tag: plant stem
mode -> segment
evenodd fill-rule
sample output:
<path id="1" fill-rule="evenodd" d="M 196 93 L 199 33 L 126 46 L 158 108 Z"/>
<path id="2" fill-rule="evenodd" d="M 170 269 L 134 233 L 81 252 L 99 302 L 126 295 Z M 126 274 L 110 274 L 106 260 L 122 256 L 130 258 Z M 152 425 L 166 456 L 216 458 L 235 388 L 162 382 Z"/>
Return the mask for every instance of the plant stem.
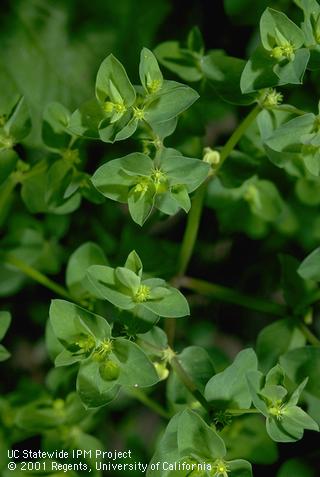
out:
<path id="1" fill-rule="evenodd" d="M 308 112 L 294 107 L 290 107 L 286 108 L 284 105 L 280 105 L 278 106 L 274 106 L 273 105 L 272 110 L 274 110 L 282 112 L 286 112 L 299 115 L 301 116 L 302 115 L 308 114 Z"/>
<path id="2" fill-rule="evenodd" d="M 173 356 L 170 361 L 170 365 L 185 386 L 196 399 L 204 408 L 209 413 L 211 412 L 211 408 L 209 404 L 206 400 L 202 393 L 198 390 L 196 385 L 184 369 L 181 364 L 177 356 Z"/>
<path id="3" fill-rule="evenodd" d="M 261 412 L 257 409 L 254 408 L 250 409 L 228 409 L 227 408 L 226 413 L 234 416 L 240 416 L 244 414 L 258 414 Z"/>
<path id="4" fill-rule="evenodd" d="M 189 277 L 183 277 L 180 282 L 182 287 L 189 289 L 202 295 L 209 296 L 221 301 L 234 304 L 257 311 L 275 315 L 278 316 L 285 316 L 287 311 L 285 305 L 278 304 L 265 299 L 252 297 L 238 292 L 230 288 L 202 280 Z"/>
<path id="5" fill-rule="evenodd" d="M 309 343 L 315 346 L 319 347 L 320 345 L 320 341 L 314 334 L 304 323 L 300 323 L 299 325 L 300 329 Z"/>
<path id="6" fill-rule="evenodd" d="M 166 419 L 170 419 L 170 413 L 160 406 L 157 402 L 152 399 L 142 391 L 143 390 L 132 388 L 134 389 L 127 390 L 128 394 L 132 396 L 148 407 L 156 413 L 162 417 Z"/>
<path id="7" fill-rule="evenodd" d="M 233 150 L 243 135 L 256 118 L 262 108 L 258 103 L 244 119 L 239 125 L 236 129 L 220 152 L 220 161 L 217 168 L 214 170 L 216 171 L 221 168 L 224 162 Z"/>
<path id="8" fill-rule="evenodd" d="M 254 121 L 261 110 L 261 107 L 258 103 L 250 112 L 235 130 L 220 152 L 220 160 L 219 165 L 215 168 L 214 175 L 210 176 L 197 190 L 192 200 L 191 208 L 189 213 L 178 260 L 178 264 L 177 277 L 182 277 L 186 271 L 193 252 L 197 237 L 200 223 L 207 185 L 209 181 L 218 171 L 222 165 L 239 141 L 247 129 L 252 123 Z M 172 347 L 174 340 L 176 325 L 175 321 L 167 319 L 165 322 L 165 330 L 168 337 L 169 345 Z"/>
<path id="9" fill-rule="evenodd" d="M 65 288 L 56 283 L 40 272 L 22 260 L 15 256 L 11 254 L 7 254 L 3 256 L 3 261 L 8 264 L 14 266 L 27 276 L 31 278 L 47 288 L 51 290 L 55 293 L 69 300 L 75 301 L 74 299 Z"/>
<path id="10" fill-rule="evenodd" d="M 193 197 L 191 209 L 188 215 L 188 218 L 178 262 L 178 276 L 184 275 L 192 255 L 198 232 L 203 205 L 208 182 L 213 176 L 211 176 L 200 186 Z M 235 130 L 220 152 L 220 161 L 214 172 L 215 175 L 229 155 L 235 147 L 247 129 L 255 119 L 261 110 L 261 105 L 256 105 Z"/>
<path id="11" fill-rule="evenodd" d="M 195 194 L 192 201 L 192 205 L 189 213 L 186 227 L 182 243 L 178 264 L 178 276 L 181 276 L 185 274 L 188 265 L 193 251 L 197 236 L 198 232 L 203 205 L 207 184 L 206 180 L 198 189 Z"/>

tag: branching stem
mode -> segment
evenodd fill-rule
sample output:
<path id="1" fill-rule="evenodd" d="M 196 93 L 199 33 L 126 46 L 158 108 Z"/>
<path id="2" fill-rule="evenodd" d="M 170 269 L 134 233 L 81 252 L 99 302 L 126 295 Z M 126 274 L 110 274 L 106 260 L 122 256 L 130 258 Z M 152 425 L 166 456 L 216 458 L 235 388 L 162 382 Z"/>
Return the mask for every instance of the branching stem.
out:
<path id="1" fill-rule="evenodd" d="M 74 299 L 66 289 L 49 278 L 45 275 L 34 268 L 22 260 L 12 254 L 5 254 L 2 258 L 3 262 L 16 268 L 26 275 L 55 293 L 69 300 L 74 301 Z"/>
<path id="2" fill-rule="evenodd" d="M 210 283 L 206 281 L 189 277 L 182 277 L 180 281 L 180 286 L 188 289 L 205 296 L 211 297 L 217 300 L 237 305 L 257 311 L 278 316 L 286 316 L 287 312 L 286 306 L 272 302 L 266 299 L 252 297 L 252 296 L 240 293 L 230 288 L 222 286 L 218 284 Z"/>

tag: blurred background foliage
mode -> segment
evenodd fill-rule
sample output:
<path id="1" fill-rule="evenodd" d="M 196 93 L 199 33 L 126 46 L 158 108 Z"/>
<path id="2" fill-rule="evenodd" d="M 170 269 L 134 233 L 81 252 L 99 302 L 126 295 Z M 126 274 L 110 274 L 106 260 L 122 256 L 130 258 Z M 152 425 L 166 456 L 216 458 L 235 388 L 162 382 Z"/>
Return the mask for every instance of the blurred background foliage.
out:
<path id="1" fill-rule="evenodd" d="M 112 53 L 123 62 L 132 81 L 137 82 L 139 52 L 144 45 L 151 49 L 163 41 L 174 40 L 185 42 L 188 31 L 197 24 L 204 35 L 206 49 L 222 49 L 232 56 L 246 58 L 257 42 L 259 17 L 266 6 L 272 6 L 287 13 L 294 19 L 299 19 L 299 13 L 290 0 L 174 0 L 89 0 L 3 0 L 1 4 L 0 25 L 0 107 L 4 108 L 17 91 L 25 96 L 33 119 L 32 132 L 24 146 L 18 146 L 21 157 L 32 163 L 48 154 L 41 149 L 41 130 L 43 110 L 50 101 L 59 101 L 72 110 L 92 95 L 96 71 L 103 58 Z M 237 157 L 230 163 L 231 175 L 249 179 L 253 167 L 261 178 L 275 183 L 281 197 L 282 216 L 265 222 L 244 200 L 233 206 L 236 184 L 231 184 L 233 192 L 216 183 L 210 188 L 197 244 L 188 274 L 231 287 L 248 294 L 275 298 L 280 301 L 281 273 L 279 253 L 286 253 L 301 259 L 318 244 L 320 237 L 320 184 L 314 183 L 313 200 L 305 191 L 304 185 L 271 164 L 265 157 L 257 139 L 257 131 L 252 128 L 243 140 L 244 149 L 253 151 L 251 161 L 246 162 L 246 170 L 241 169 Z M 81 243 L 90 240 L 99 244 L 113 263 L 122 263 L 130 250 L 136 249 L 148 271 L 168 279 L 174 274 L 176 258 L 185 223 L 185 217 L 182 213 L 170 219 L 158 216 L 150 221 L 143 231 L 133 223 L 124 209 L 109 201 L 99 205 L 83 201 L 80 209 L 71 215 L 31 214 L 17 195 L 8 210 L 0 210 L 6 217 L 0 229 L 0 246 L 13 251 L 63 284 L 66 263 L 69 256 Z M 0 394 L 10 393 L 12 403 L 19 404 L 19 396 L 27 394 L 29 398 L 42 395 L 46 372 L 51 368 L 44 345 L 44 330 L 51 293 L 28 280 L 20 273 L 9 273 L 0 265 L 0 294 L 3 308 L 11 311 L 14 319 L 4 344 L 12 351 L 13 358 L 1 368 Z M 188 325 L 178 322 L 176 351 L 192 344 L 206 347 L 218 370 L 222 369 L 244 346 L 254 344 L 257 333 L 273 319 L 232 305 L 223 304 L 194 294 L 187 296 L 194 312 Z M 170 140 L 171 144 L 186 154 L 199 158 L 204 145 L 214 146 L 223 143 L 247 109 L 222 102 L 207 85 L 201 85 L 199 102 L 181 118 L 177 130 Z M 95 433 L 108 448 L 132 448 L 136 460 L 147 461 L 155 447 L 156 439 L 163 427 L 159 418 L 127 396 L 123 396 L 98 414 L 99 425 Z M 303 458 L 306 445 L 313 452 L 317 447 L 308 434 L 302 442 L 289 447 L 279 445 L 280 461 L 276 464 L 277 452 L 270 440 L 265 455 L 258 454 L 247 444 L 245 457 L 256 463 L 256 475 L 275 475 L 282 462 L 287 461 L 278 477 L 289 476 L 292 469 L 305 464 L 288 460 Z M 85 143 L 84 169 L 90 174 L 107 158 L 112 158 L 131 151 L 132 141 L 111 146 L 100 143 Z M 317 78 L 311 73 L 303 89 L 286 88 L 286 102 L 315 111 L 320 88 Z M 239 431 L 241 442 L 253 432 L 260 433 L 256 419 L 249 417 Z M 23 449 L 28 444 L 39 448 L 39 437 L 18 443 Z M 171 397 L 176 391 L 176 383 L 170 383 Z M 166 71 L 166 78 L 175 79 L 174 74 Z M 228 173 L 226 169 L 225 184 L 228 188 Z"/>

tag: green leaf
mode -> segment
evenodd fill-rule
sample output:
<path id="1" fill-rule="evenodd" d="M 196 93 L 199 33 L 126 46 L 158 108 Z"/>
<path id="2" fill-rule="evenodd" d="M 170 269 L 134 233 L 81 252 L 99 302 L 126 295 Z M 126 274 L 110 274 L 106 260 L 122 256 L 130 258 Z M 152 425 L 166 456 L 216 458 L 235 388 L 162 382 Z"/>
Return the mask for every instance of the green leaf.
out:
<path id="1" fill-rule="evenodd" d="M 206 163 L 197 159 L 182 156 L 179 152 L 174 149 L 169 148 L 165 148 L 162 152 L 160 159 L 161 170 L 167 175 L 169 182 L 171 186 L 180 185 L 186 186 L 189 193 L 192 192 L 200 186 L 203 181 L 207 178 L 210 168 L 209 164 Z"/>
<path id="2" fill-rule="evenodd" d="M 262 329 L 258 336 L 257 343 L 257 354 L 258 356 L 260 369 L 266 372 L 273 366 L 276 364 L 280 356 L 289 350 L 292 349 L 303 346 L 305 343 L 305 337 L 293 319 L 282 319 L 271 324 Z M 277 335 L 277 340 L 273 339 Z"/>
<path id="3" fill-rule="evenodd" d="M 114 103 L 119 103 L 123 102 L 126 107 L 132 106 L 135 101 L 136 95 L 134 88 L 131 83 L 122 64 L 111 54 L 103 60 L 98 71 L 96 81 L 96 98 L 103 104 L 107 99 Z"/>
<path id="4" fill-rule="evenodd" d="M 167 462 L 171 465 L 180 460 L 180 456 L 177 443 L 178 425 L 181 414 L 180 413 L 173 416 L 169 422 L 152 458 L 149 465 L 146 473 L 147 477 L 172 477 L 172 471 L 168 470 L 163 470 L 161 465 L 157 468 L 157 462 Z M 180 477 L 177 474 L 176 477 Z"/>
<path id="5" fill-rule="evenodd" d="M 258 409 L 267 419 L 269 415 L 269 411 L 264 399 L 261 398 L 260 392 L 265 382 L 263 374 L 259 371 L 249 371 L 246 375 L 248 386 L 251 395 L 253 406 Z"/>
<path id="6" fill-rule="evenodd" d="M 254 464 L 272 464 L 276 462 L 278 457 L 277 445 L 271 440 L 266 431 L 264 422 L 259 415 L 247 415 L 235 420 L 229 425 L 224 427 L 220 434 L 223 439 L 228 450 L 228 459 L 235 459 L 242 458 L 247 459 Z"/>
<path id="7" fill-rule="evenodd" d="M 302 177 L 297 180 L 295 187 L 295 192 L 300 201 L 304 204 L 308 206 L 314 207 L 320 205 L 320 182 L 318 178 L 306 178 Z"/>
<path id="8" fill-rule="evenodd" d="M 107 381 L 101 378 L 99 369 L 100 363 L 89 358 L 81 363 L 81 364 L 77 378 L 77 391 L 79 394 L 81 400 L 86 408 L 90 409 L 100 407 L 105 405 L 112 401 L 117 395 L 120 389 L 120 385 L 115 381 Z"/>
<path id="9" fill-rule="evenodd" d="M 213 363 L 207 351 L 199 346 L 190 346 L 183 349 L 183 351 L 177 356 L 181 365 L 200 391 L 203 393 L 206 384 L 215 372 Z M 186 388 L 182 387 L 179 379 L 176 374 L 172 374 L 168 383 L 167 394 L 170 401 L 176 404 L 182 404 L 188 402 L 188 396 L 190 401 L 194 399 L 193 397 Z"/>
<path id="10" fill-rule="evenodd" d="M 80 297 L 86 294 L 87 291 L 83 283 L 86 276 L 87 269 L 92 265 L 107 265 L 108 263 L 103 250 L 98 245 L 93 242 L 86 242 L 80 246 L 70 255 L 67 266 L 66 273 L 66 283 L 72 295 L 76 297 Z"/>
<path id="11" fill-rule="evenodd" d="M 177 436 L 178 449 L 181 455 L 188 457 L 195 454 L 203 459 L 212 461 L 214 459 L 223 458 L 227 452 L 223 441 L 215 431 L 205 423 L 201 417 L 196 413 L 188 409 L 181 413 L 178 423 Z"/>
<path id="12" fill-rule="evenodd" d="M 120 290 L 115 277 L 114 269 L 110 267 L 99 265 L 93 265 L 88 268 L 87 272 L 87 276 L 90 286 L 88 289 L 93 295 L 100 299 L 105 299 L 109 301 L 114 305 L 122 309 L 129 310 L 135 307 L 132 296 L 125 294 Z"/>
<path id="13" fill-rule="evenodd" d="M 133 189 L 129 192 L 128 199 L 128 203 L 129 211 L 131 216 L 134 221 L 141 226 L 146 222 L 152 211 L 154 203 L 154 197 L 155 191 L 149 189 L 145 192 L 141 193 Z"/>
<path id="14" fill-rule="evenodd" d="M 16 165 L 18 161 L 19 157 L 15 151 L 13 150 L 2 150 L 4 151 L 0 151 L 0 185 L 4 182 L 15 169 Z"/>
<path id="15" fill-rule="evenodd" d="M 4 132 L 14 139 L 15 142 L 19 142 L 23 140 L 30 133 L 31 129 L 31 122 L 29 114 L 29 110 L 25 100 L 22 96 L 15 106 L 3 128 Z"/>
<path id="16" fill-rule="evenodd" d="M 188 49 L 197 53 L 201 55 L 204 53 L 205 46 L 204 44 L 204 40 L 200 30 L 198 26 L 194 26 L 190 31 L 187 38 L 187 43 Z"/>
<path id="17" fill-rule="evenodd" d="M 305 71 L 307 67 L 310 56 L 310 52 L 307 48 L 303 48 L 298 50 L 295 54 L 294 60 L 287 63 L 281 64 L 276 64 L 274 67 L 274 72 L 278 77 L 280 81 L 279 85 L 288 84 L 302 84 Z"/>
<path id="18" fill-rule="evenodd" d="M 125 267 L 126 268 L 132 271 L 136 274 L 141 278 L 143 269 L 143 266 L 141 260 L 139 256 L 135 250 L 133 250 L 128 256 L 124 265 Z"/>
<path id="19" fill-rule="evenodd" d="M 320 280 L 320 248 L 317 248 L 303 260 L 297 270 L 298 274 L 305 280 L 313 280 L 319 282 Z"/>
<path id="20" fill-rule="evenodd" d="M 16 415 L 15 422 L 17 426 L 30 432 L 40 433 L 46 430 L 53 429 L 67 423 L 68 411 L 68 407 L 65 401 L 59 400 L 54 401 L 48 398 L 40 398 L 20 408 Z M 80 418 L 85 416 L 85 412 L 80 402 L 76 410 Z"/>
<path id="21" fill-rule="evenodd" d="M 149 157 L 141 153 L 131 153 L 126 156 L 110 161 L 104 164 L 97 169 L 92 178 L 92 181 L 95 187 L 106 197 L 121 202 L 127 202 L 130 188 L 139 182 L 138 176 L 146 177 L 150 175 L 153 167 L 153 162 Z"/>
<path id="22" fill-rule="evenodd" d="M 275 73 L 273 69 L 276 63 L 270 56 L 270 53 L 261 46 L 259 46 L 250 57 L 245 66 L 242 73 L 240 83 L 240 87 L 243 94 L 246 94 L 255 92 L 265 88 L 274 87 L 281 85 L 280 78 Z"/>
<path id="23" fill-rule="evenodd" d="M 141 281 L 139 276 L 134 272 L 124 267 L 118 267 L 116 268 L 115 269 L 115 279 L 122 285 L 127 288 L 134 294 L 137 292 Z"/>
<path id="24" fill-rule="evenodd" d="M 44 112 L 44 116 L 43 117 L 44 121 L 42 129 L 42 137 L 45 144 L 54 148 L 58 148 L 67 147 L 70 141 L 70 135 L 67 131 L 69 126 L 71 114 L 69 110 L 64 106 L 57 102 L 53 102 L 48 104 Z"/>
<path id="25" fill-rule="evenodd" d="M 5 311 L 0 311 L 0 341 L 4 338 L 5 334 L 6 334 L 11 322 L 11 316 L 9 312 Z M 0 362 L 4 361 L 10 357 L 11 355 L 4 346 L 0 344 Z"/>
<path id="26" fill-rule="evenodd" d="M 287 353 L 280 357 L 280 363 L 286 373 L 293 382 L 299 383 L 307 377 L 309 378 L 305 389 L 311 394 L 319 398 L 320 396 L 319 375 L 318 370 L 320 366 L 320 348 L 313 346 L 305 346 L 288 351 Z"/>
<path id="27" fill-rule="evenodd" d="M 83 458 L 90 466 L 90 471 L 95 469 L 98 461 L 96 458 L 96 455 L 103 455 L 96 452 L 98 451 L 103 452 L 104 448 L 103 444 L 98 438 L 84 432 L 80 430 L 72 436 L 71 445 L 72 449 L 79 449 L 83 451 Z"/>
<path id="28" fill-rule="evenodd" d="M 251 398 L 246 379 L 246 372 L 257 370 L 257 357 L 252 348 L 240 351 L 232 364 L 223 371 L 213 376 L 208 382 L 205 389 L 205 396 L 208 401 L 219 403 L 220 408 L 227 407 L 230 403 L 230 407 L 247 408 L 251 406 Z"/>
<path id="29" fill-rule="evenodd" d="M 230 477 L 234 476 L 237 477 L 252 477 L 252 468 L 250 463 L 242 459 L 238 459 L 233 461 L 228 461 L 227 464 L 230 469 Z"/>
<path id="30" fill-rule="evenodd" d="M 281 255 L 280 258 L 282 270 L 282 285 L 286 301 L 293 309 L 295 314 L 298 314 L 304 311 L 309 304 L 310 299 L 317 288 L 314 282 L 304 280 L 298 273 L 299 261 L 288 255 Z"/>
<path id="31" fill-rule="evenodd" d="M 103 340 L 111 337 L 111 328 L 105 319 L 84 309 L 73 303 L 57 299 L 52 301 L 49 312 L 50 320 L 54 333 L 61 343 L 68 349 L 72 350 L 80 335 L 92 337 L 96 340 Z"/>
<path id="32" fill-rule="evenodd" d="M 154 93 L 161 89 L 163 82 L 163 77 L 161 72 L 156 58 L 152 52 L 146 48 L 143 48 L 141 52 L 140 62 L 139 69 L 140 81 L 147 93 Z"/>
<path id="33" fill-rule="evenodd" d="M 307 49 L 298 49 L 292 61 L 279 63 L 271 57 L 269 52 L 262 47 L 258 47 L 254 52 L 248 61 L 242 72 L 240 86 L 242 92 L 248 94 L 262 89 L 279 86 L 287 84 L 302 84 L 305 71 L 309 60 L 310 54 Z"/>
<path id="34" fill-rule="evenodd" d="M 296 50 L 304 44 L 304 36 L 302 30 L 283 13 L 268 7 L 262 15 L 260 22 L 260 26 L 261 40 L 263 45 L 266 50 L 271 50 L 277 46 L 282 46 L 281 41 L 283 39 L 290 43 Z"/>
<path id="35" fill-rule="evenodd" d="M 243 196 L 250 208 L 252 213 L 266 221 L 276 221 L 279 217 L 283 209 L 283 201 L 276 187 L 272 182 L 265 180 L 253 180 L 255 179 L 246 181 L 243 187 Z"/>
<path id="36" fill-rule="evenodd" d="M 9 351 L 2 345 L 0 343 L 0 362 L 7 360 L 11 355 Z"/>
<path id="37" fill-rule="evenodd" d="M 191 106 L 199 97 L 197 92 L 189 87 L 173 81 L 164 81 L 163 85 L 160 91 L 153 96 L 145 107 L 144 112 L 144 118 L 151 126 L 173 119 Z"/>
<path id="38" fill-rule="evenodd" d="M 105 117 L 105 114 L 102 108 L 100 103 L 94 98 L 93 98 L 83 103 L 72 115 L 71 114 L 68 130 L 73 134 L 93 139 L 97 139 L 100 137 L 98 129 L 101 122 Z"/>
<path id="39" fill-rule="evenodd" d="M 104 119 L 99 125 L 99 136 L 102 141 L 108 143 L 113 143 L 116 141 L 124 140 L 128 138 L 133 135 L 136 130 L 138 126 L 138 120 L 132 114 L 132 112 L 127 111 L 116 121 L 111 124 L 109 119 Z"/>
<path id="40" fill-rule="evenodd" d="M 183 80 L 189 82 L 196 82 L 202 79 L 203 75 L 197 58 L 185 49 L 181 49 L 178 42 L 172 41 L 169 41 L 162 43 L 155 48 L 154 52 L 160 63 L 164 65 L 166 68 L 175 73 Z"/>
<path id="41" fill-rule="evenodd" d="M 287 162 L 294 164 L 297 162 L 301 163 L 301 159 L 305 162 L 304 145 L 302 142 L 304 136 L 311 133 L 313 129 L 315 121 L 315 117 L 313 114 L 309 113 L 293 119 L 283 124 L 274 131 L 265 141 L 266 152 L 272 162 L 280 167 L 284 167 Z"/>
<path id="42" fill-rule="evenodd" d="M 45 200 L 48 206 L 55 207 L 61 205 L 66 194 L 66 190 L 70 183 L 72 178 L 73 172 L 72 165 L 63 159 L 60 159 L 52 164 L 47 173 L 47 182 L 46 187 Z"/>
<path id="43" fill-rule="evenodd" d="M 228 56 L 223 52 L 219 50 L 212 50 L 209 54 L 202 58 L 201 65 L 202 70 L 206 78 L 208 78 L 210 83 L 218 95 L 223 99 L 233 104 L 246 105 L 253 103 L 256 95 L 252 94 L 244 95 L 240 89 L 240 81 L 242 73 L 246 63 L 244 60 Z"/>
<path id="44" fill-rule="evenodd" d="M 178 207 L 183 209 L 186 213 L 188 213 L 191 207 L 191 201 L 188 194 L 188 190 L 186 186 L 184 185 L 177 185 L 172 188 L 170 192 L 170 196 L 175 200 L 178 205 Z"/>
<path id="45" fill-rule="evenodd" d="M 148 387 L 154 385 L 160 380 L 153 365 L 142 349 L 137 345 L 131 341 L 121 338 L 116 338 L 113 343 L 113 352 L 120 362 L 121 372 L 117 383 L 131 387 Z"/>
<path id="46" fill-rule="evenodd" d="M 151 289 L 151 299 L 143 303 L 146 308 L 151 311 L 157 315 L 170 318 L 176 318 L 185 316 L 190 315 L 190 311 L 188 303 L 185 297 L 179 290 L 166 284 L 165 289 L 167 293 L 163 296 L 156 297 L 154 293 L 157 287 Z M 148 279 L 143 281 L 143 284 L 152 287 L 154 279 Z"/>
<path id="47" fill-rule="evenodd" d="M 3 339 L 10 325 L 11 321 L 11 316 L 9 312 L 5 311 L 0 311 L 0 341 Z"/>
<path id="48" fill-rule="evenodd" d="M 285 409 L 283 418 L 278 423 L 275 419 L 269 418 L 267 420 L 267 430 L 271 438 L 277 442 L 294 442 L 301 439 L 303 437 L 304 429 L 306 429 L 318 431 L 320 429 L 313 419 L 300 408 L 296 406 L 289 406 Z"/>

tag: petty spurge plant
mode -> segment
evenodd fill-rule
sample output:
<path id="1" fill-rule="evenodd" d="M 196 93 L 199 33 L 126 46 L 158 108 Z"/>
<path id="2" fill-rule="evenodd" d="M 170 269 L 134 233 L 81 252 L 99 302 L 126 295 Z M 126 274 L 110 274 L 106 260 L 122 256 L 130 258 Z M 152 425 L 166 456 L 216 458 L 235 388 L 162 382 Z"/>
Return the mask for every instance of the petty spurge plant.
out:
<path id="1" fill-rule="evenodd" d="M 0 294 L 3 299 L 0 314 L 1 395 L 0 400 L 0 475 L 7 476 L 144 475 L 151 477 L 246 477 L 263 475 L 315 477 L 320 448 L 315 443 L 320 421 L 320 343 L 319 336 L 320 228 L 319 216 L 320 194 L 320 4 L 314 0 L 276 1 L 224 0 L 225 11 L 235 23 L 247 21 L 260 26 L 249 45 L 247 60 L 234 57 L 220 49 L 207 49 L 200 28 L 193 27 L 185 39 L 165 41 L 152 48 L 156 25 L 165 17 L 168 3 L 160 1 L 141 5 L 155 18 L 136 44 L 125 31 L 127 54 L 110 39 L 115 33 L 110 19 L 110 38 L 97 27 L 96 37 L 83 32 L 82 43 L 92 45 L 91 57 L 61 34 L 74 7 L 37 0 L 16 3 L 8 17 L 14 19 L 0 65 L 0 278 Z M 122 13 L 135 22 L 136 1 L 120 0 L 96 8 L 118 23 Z M 81 71 L 85 62 L 87 71 L 95 69 L 95 86 Z M 66 65 L 70 62 L 76 66 L 72 75 Z"/>

